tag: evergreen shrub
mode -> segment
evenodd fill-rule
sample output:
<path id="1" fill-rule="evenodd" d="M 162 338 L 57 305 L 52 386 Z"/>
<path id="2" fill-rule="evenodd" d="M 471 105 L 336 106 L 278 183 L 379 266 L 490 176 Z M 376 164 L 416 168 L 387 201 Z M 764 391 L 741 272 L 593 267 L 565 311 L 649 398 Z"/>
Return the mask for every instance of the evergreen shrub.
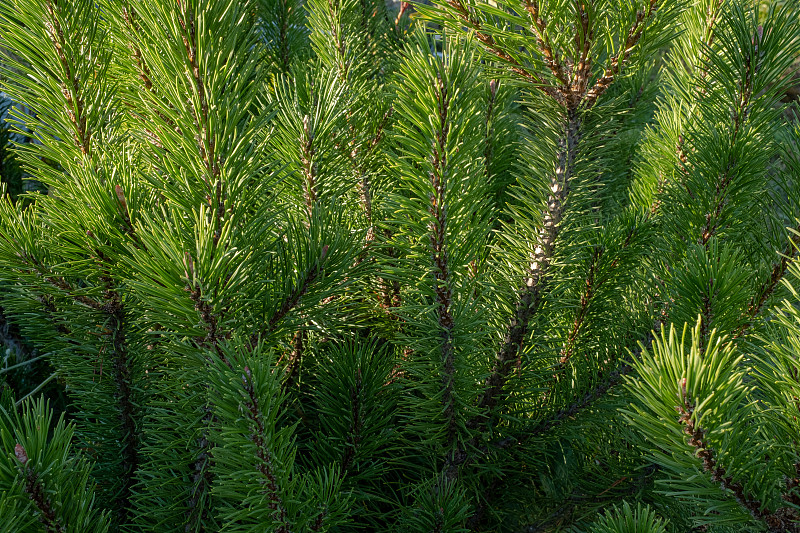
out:
<path id="1" fill-rule="evenodd" d="M 780 104 L 800 47 L 800 12 L 796 1 L 762 11 L 748 0 L 437 0 L 390 17 L 382 0 L 4 0 L 0 6 L 0 42 L 6 52 L 2 90 L 32 111 L 11 121 L 37 141 L 17 148 L 17 159 L 44 190 L 0 200 L 0 306 L 49 364 L 69 399 L 68 410 L 52 409 L 42 397 L 6 387 L 0 402 L 0 531 L 263 532 L 359 531 L 800 532 L 799 369 L 800 127 Z"/>

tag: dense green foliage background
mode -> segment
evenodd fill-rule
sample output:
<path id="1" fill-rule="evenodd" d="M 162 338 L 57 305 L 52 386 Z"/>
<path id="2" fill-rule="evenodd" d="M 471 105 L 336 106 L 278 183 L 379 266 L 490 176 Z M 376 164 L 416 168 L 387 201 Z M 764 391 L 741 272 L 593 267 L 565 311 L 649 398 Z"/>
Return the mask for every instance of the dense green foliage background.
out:
<path id="1" fill-rule="evenodd" d="M 7 347 L 0 370 L 0 531 L 349 531 L 800 532 L 799 368 L 800 132 L 792 88 L 800 49 L 800 6 L 731 0 L 442 0 L 389 14 L 383 0 L 7 0 L 0 6 L 1 88 L 20 104 L 0 130 L 0 168 L 6 188 L 0 207 L 0 332 Z M 8 147 L 8 127 L 32 141 Z"/>

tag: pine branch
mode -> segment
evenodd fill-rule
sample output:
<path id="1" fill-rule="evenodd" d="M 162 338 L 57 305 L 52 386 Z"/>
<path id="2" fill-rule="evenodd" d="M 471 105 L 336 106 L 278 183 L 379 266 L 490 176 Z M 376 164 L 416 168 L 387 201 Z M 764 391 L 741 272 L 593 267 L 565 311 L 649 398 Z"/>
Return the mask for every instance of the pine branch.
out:
<path id="1" fill-rule="evenodd" d="M 274 331 L 280 323 L 288 314 L 292 310 L 300 303 L 302 297 L 311 287 L 320 275 L 322 273 L 324 262 L 328 252 L 329 246 L 324 244 L 319 258 L 314 265 L 307 270 L 305 276 L 299 285 L 293 288 L 283 301 L 278 309 L 268 321 L 263 331 L 252 334 L 249 341 L 251 346 L 255 346 L 258 342 L 259 338 L 265 334 Z"/>
<path id="2" fill-rule="evenodd" d="M 88 156 L 90 151 L 90 144 L 92 133 L 91 128 L 87 125 L 85 103 L 81 96 L 80 81 L 76 73 L 77 69 L 66 55 L 65 50 L 68 46 L 67 42 L 54 6 L 51 0 L 46 0 L 46 9 L 49 19 L 44 23 L 61 65 L 62 71 L 62 77 L 59 81 L 60 87 L 66 102 L 67 113 L 74 129 L 73 140 L 84 156 Z"/>
<path id="3" fill-rule="evenodd" d="M 711 475 L 712 481 L 718 483 L 722 489 L 731 492 L 738 503 L 748 510 L 753 517 L 767 524 L 771 533 L 795 533 L 800 531 L 800 515 L 795 508 L 783 507 L 773 512 L 766 510 L 763 504 L 753 495 L 747 493 L 743 485 L 732 478 L 723 466 L 719 465 L 714 451 L 706 439 L 706 429 L 699 426 L 693 416 L 696 406 L 695 402 L 687 392 L 687 381 L 684 377 L 681 383 L 681 400 L 682 404 L 676 407 L 680 416 L 678 420 L 683 426 L 684 433 L 690 437 L 688 442 L 696 451 L 696 455 L 703 461 L 703 470 Z"/>
<path id="4" fill-rule="evenodd" d="M 700 325 L 699 329 L 698 348 L 702 354 L 704 351 L 704 344 L 709 334 L 709 328 L 711 323 L 714 318 L 712 306 L 712 301 L 714 294 L 714 278 L 708 280 L 705 290 L 701 298 L 701 307 L 699 317 L 699 321 Z"/>
<path id="5" fill-rule="evenodd" d="M 327 509 L 323 509 L 317 516 L 309 527 L 311 531 L 316 532 L 325 530 L 325 520 L 328 516 Z"/>
<path id="6" fill-rule="evenodd" d="M 398 13 L 394 22 L 396 32 L 399 28 L 399 25 L 401 21 L 403 16 L 411 7 L 411 3 L 407 1 L 401 1 L 400 6 Z"/>
<path id="7" fill-rule="evenodd" d="M 36 507 L 40 514 L 39 519 L 47 533 L 64 533 L 66 530 L 56 515 L 55 509 L 49 499 L 44 492 L 44 487 L 39 479 L 39 475 L 31 468 L 27 467 L 24 469 L 25 475 L 25 491 L 30 499 Z M 15 450 L 18 459 L 23 465 L 28 462 L 28 458 L 23 447 L 18 444 Z"/>
<path id="8" fill-rule="evenodd" d="M 151 82 L 152 74 L 149 68 L 145 62 L 140 47 L 131 41 L 128 45 L 139 74 L 139 78 L 143 84 L 146 91 L 150 92 L 154 90 L 152 80 Z M 137 34 L 139 30 L 136 12 L 130 4 L 126 4 L 122 9 L 122 16 L 129 29 L 133 35 Z"/>
<path id="9" fill-rule="evenodd" d="M 347 154 L 355 172 L 361 177 L 358 184 L 360 198 L 369 227 L 365 241 L 368 246 L 375 238 L 375 232 L 373 210 L 373 195 L 372 186 L 370 180 L 370 173 L 366 165 L 365 160 L 371 152 L 374 152 L 383 139 L 385 134 L 385 130 L 394 111 L 393 107 L 390 107 L 384 114 L 377 128 L 375 135 L 368 141 L 364 147 L 366 153 L 361 153 L 361 147 L 357 145 L 357 140 L 355 136 L 351 139 L 351 144 L 355 147 Z M 347 116 L 349 126 L 354 136 L 355 128 L 351 121 L 352 117 L 349 112 Z"/>
<path id="10" fill-rule="evenodd" d="M 593 296 L 599 288 L 603 281 L 595 282 L 596 270 L 604 252 L 603 248 L 596 246 L 593 253 L 585 283 L 585 287 L 580 300 L 573 327 L 561 352 L 560 364 L 565 365 L 570 359 L 575 348 L 575 344 L 586 317 L 590 302 Z"/>
<path id="11" fill-rule="evenodd" d="M 563 215 L 563 204 L 569 192 L 569 186 L 581 136 L 581 120 L 576 110 L 568 110 L 564 135 L 559 141 L 555 170 L 550 180 L 550 194 L 543 218 L 543 224 L 536 238 L 537 246 L 533 255 L 526 283 L 520 295 L 520 300 L 516 307 L 515 315 L 510 324 L 490 375 L 485 382 L 486 390 L 478 402 L 479 408 L 491 411 L 496 406 L 506 380 L 514 364 L 521 356 L 523 343 L 528 333 L 529 322 L 538 310 L 540 304 L 546 278 L 553 255 L 555 242 Z"/>
<path id="12" fill-rule="evenodd" d="M 209 511 L 204 501 L 206 495 L 210 494 L 215 479 L 211 470 L 214 445 L 210 440 L 211 426 L 218 422 L 213 413 L 213 406 L 206 401 L 202 408 L 204 412 L 202 431 L 197 443 L 195 459 L 190 467 L 190 471 L 194 472 L 192 492 L 187 503 L 187 531 L 205 531 L 205 523 L 210 518 Z M 198 313 L 206 332 L 206 336 L 195 340 L 199 347 L 208 349 L 215 353 L 228 368 L 232 370 L 232 366 L 223 352 L 220 343 L 230 338 L 232 333 L 228 331 L 220 331 L 219 324 L 219 319 L 213 312 L 212 306 L 204 297 L 198 281 L 190 292 L 190 297 L 195 304 L 195 309 Z M 194 277 L 192 256 L 187 251 L 186 256 L 188 269 L 191 277 Z"/>
<path id="13" fill-rule="evenodd" d="M 302 329 L 294 334 L 292 341 L 292 350 L 288 360 L 285 377 L 282 386 L 284 391 L 289 390 L 294 384 L 295 379 L 301 365 L 305 349 L 304 342 L 307 336 L 306 330 Z"/>
<path id="14" fill-rule="evenodd" d="M 109 532 L 108 513 L 95 508 L 95 481 L 90 477 L 92 470 L 97 473 L 92 464 L 83 458 L 81 451 L 73 448 L 74 424 L 65 425 L 63 414 L 53 425 L 53 412 L 42 397 L 23 401 L 21 410 L 6 391 L 0 394 L 0 447 L 3 457 L 0 478 L 2 493 L 0 500 L 0 529 L 11 532 L 35 530 L 56 533 L 72 532 L 77 529 L 90 533 Z M 34 523 L 37 518 L 40 524 Z"/>
<path id="15" fill-rule="evenodd" d="M 570 190 L 570 182 L 582 135 L 582 119 L 579 110 L 587 110 L 593 107 L 599 98 L 611 85 L 641 38 L 647 21 L 653 17 L 659 6 L 658 0 L 650 0 L 647 10 L 637 12 L 634 23 L 628 31 L 623 53 L 612 56 L 611 65 L 590 91 L 585 92 L 591 72 L 591 60 L 589 56 L 594 30 L 582 5 L 578 2 L 580 26 L 575 29 L 575 56 L 580 58 L 571 75 L 573 80 L 571 84 L 564 81 L 559 97 L 552 96 L 565 106 L 565 130 L 559 141 L 554 174 L 551 178 L 547 209 L 543 212 L 542 225 L 536 240 L 537 246 L 533 255 L 525 287 L 521 292 L 519 301 L 491 372 L 485 383 L 486 390 L 478 402 L 479 408 L 493 410 L 502 392 L 503 387 L 515 361 L 519 364 L 524 340 L 528 333 L 529 322 L 536 313 L 540 304 L 563 214 L 563 207 Z M 537 0 L 525 0 L 539 36 L 540 52 L 549 61 L 557 78 L 562 77 L 563 67 L 557 63 L 545 38 L 545 24 L 539 17 Z M 460 0 L 449 0 L 453 6 Z"/>
<path id="16" fill-rule="evenodd" d="M 105 306 L 101 302 L 83 295 L 78 294 L 78 290 L 74 287 L 62 277 L 54 275 L 47 271 L 46 267 L 36 258 L 21 250 L 18 254 L 20 258 L 27 262 L 31 266 L 34 273 L 55 288 L 65 293 L 76 302 L 98 311 L 105 311 Z"/>
<path id="17" fill-rule="evenodd" d="M 456 437 L 456 411 L 453 392 L 455 370 L 454 365 L 454 350 L 452 334 L 454 323 L 450 308 L 452 301 L 452 295 L 449 277 L 448 254 L 445 241 L 447 233 L 447 198 L 446 200 L 448 165 L 447 156 L 448 136 L 450 127 L 448 114 L 452 88 L 447 86 L 440 73 L 435 83 L 439 124 L 435 131 L 436 143 L 433 148 L 432 161 L 432 171 L 429 176 L 433 192 L 430 198 L 429 211 L 434 220 L 429 224 L 432 267 L 433 289 L 436 295 L 437 312 L 439 329 L 441 356 L 443 367 L 442 384 L 443 390 L 442 403 L 448 427 L 447 434 L 447 447 L 451 446 Z"/>
<path id="18" fill-rule="evenodd" d="M 115 391 L 114 397 L 120 424 L 120 434 L 116 441 L 119 445 L 121 458 L 120 487 L 115 495 L 117 524 L 126 524 L 130 510 L 133 485 L 136 481 L 135 477 L 139 464 L 139 437 L 137 429 L 138 407 L 131 390 L 133 383 L 132 360 L 127 341 L 127 312 L 119 288 L 112 275 L 113 263 L 100 249 L 94 250 L 96 267 L 100 272 L 99 280 L 105 285 L 104 304 L 103 309 L 110 324 L 105 333 L 111 345 L 111 365 Z M 124 202 L 124 195 L 120 200 Z M 121 195 L 121 190 L 116 191 Z"/>
<path id="19" fill-rule="evenodd" d="M 522 429 L 517 435 L 506 437 L 490 445 L 499 449 L 506 449 L 526 442 L 532 438 L 546 435 L 569 420 L 573 419 L 583 411 L 593 405 L 597 401 L 605 397 L 610 390 L 620 384 L 623 378 L 631 372 L 633 368 L 629 361 L 624 363 L 606 375 L 604 379 L 599 382 L 593 387 L 564 407 L 538 420 L 533 424 Z M 657 321 L 655 328 L 647 336 L 643 344 L 651 342 L 659 329 Z M 641 349 L 632 353 L 631 361 L 637 361 L 641 353 Z"/>
<path id="20" fill-rule="evenodd" d="M 196 456 L 190 467 L 193 485 L 187 503 L 186 519 L 186 531 L 196 531 L 201 533 L 206 531 L 204 525 L 209 518 L 209 509 L 205 501 L 208 494 L 210 494 L 214 479 L 211 467 L 213 444 L 209 442 L 210 425 L 215 420 L 210 405 L 203 406 L 204 414 L 202 421 L 204 427 L 196 444 Z"/>
<path id="21" fill-rule="evenodd" d="M 706 14 L 705 27 L 705 32 L 702 42 L 701 52 L 706 53 L 710 50 L 714 40 L 714 30 L 719 17 L 720 11 L 724 0 L 716 0 L 716 4 L 711 4 Z M 677 135 L 676 152 L 679 162 L 679 168 L 682 172 L 684 176 L 688 176 L 690 172 L 690 163 L 685 148 L 686 138 L 683 131 L 679 131 Z M 709 73 L 707 68 L 703 68 L 698 76 L 695 88 L 698 96 L 703 97 L 706 93 L 707 87 L 704 83 Z M 690 108 L 685 116 L 689 117 L 693 117 L 696 109 L 700 101 L 699 98 L 691 101 Z M 684 65 L 690 75 L 695 65 Z M 658 185 L 659 189 L 663 189 L 664 182 L 660 181 Z M 687 188 L 687 193 L 694 199 L 693 193 Z"/>
<path id="22" fill-rule="evenodd" d="M 39 514 L 39 520 L 44 527 L 47 533 L 65 533 L 67 530 L 62 524 L 56 513 L 56 509 L 45 493 L 45 489 L 38 473 L 37 474 L 32 466 L 28 465 L 29 459 L 25 449 L 19 442 L 14 449 L 15 455 L 21 466 L 20 470 L 23 475 L 24 481 L 24 490 L 27 495 L 36 508 Z"/>
<path id="23" fill-rule="evenodd" d="M 595 26 L 590 23 L 584 0 L 574 0 L 578 20 L 576 26 L 576 30 L 574 39 L 575 47 L 575 65 L 572 73 L 570 86 L 572 94 L 581 95 L 585 94 L 591 75 L 593 61 L 589 54 L 594 39 Z"/>
<path id="24" fill-rule="evenodd" d="M 481 454 L 486 454 L 493 450 L 511 452 L 526 444 L 532 439 L 550 435 L 561 426 L 576 418 L 580 413 L 594 405 L 599 400 L 606 397 L 609 391 L 620 384 L 625 376 L 629 374 L 634 368 L 630 364 L 625 363 L 610 373 L 592 388 L 569 404 L 526 427 L 521 428 L 515 435 L 511 435 L 477 448 L 477 440 L 473 440 L 473 444 Z M 470 531 L 480 531 L 480 525 L 486 510 L 487 502 L 481 502 L 469 521 Z M 490 486 L 495 488 L 501 483 L 501 478 L 493 477 Z M 486 494 L 490 500 L 495 494 L 495 490 L 488 490 Z M 640 350 L 633 353 L 632 357 L 634 361 L 639 358 Z M 475 459 L 474 455 L 466 459 L 467 463 Z M 653 335 L 649 334 L 646 343 L 653 339 Z M 469 423 L 474 425 L 477 418 Z M 644 482 L 639 478 L 639 483 Z"/>
<path id="25" fill-rule="evenodd" d="M 703 40 L 706 49 L 710 49 L 714 42 L 715 34 L 714 30 L 719 18 L 723 4 L 725 0 L 716 0 L 716 3 L 709 4 L 709 9 L 706 14 L 706 24 L 705 35 Z M 703 81 L 708 75 L 708 69 L 703 68 L 700 75 L 700 80 Z M 705 89 L 701 89 L 701 94 L 704 94 Z"/>
<path id="26" fill-rule="evenodd" d="M 480 22 L 467 8 L 464 4 L 462 0 L 447 0 L 448 5 L 455 10 L 457 15 L 465 25 L 474 31 L 476 37 L 481 43 L 485 45 L 486 49 L 499 60 L 509 65 L 510 70 L 532 85 L 560 103 L 565 103 L 562 93 L 556 88 L 546 83 L 536 74 L 532 72 L 517 60 L 507 53 L 502 46 L 498 44 L 492 36 L 484 31 Z"/>
<path id="27" fill-rule="evenodd" d="M 594 405 L 599 400 L 607 396 L 608 392 L 622 382 L 623 377 L 629 374 L 632 370 L 631 365 L 625 364 L 608 374 L 605 379 L 570 404 L 539 420 L 533 425 L 523 428 L 514 435 L 492 442 L 478 449 L 484 454 L 493 450 L 507 452 L 513 452 L 533 439 L 548 436 L 560 427 L 577 417 L 580 413 Z M 469 531 L 481 531 L 481 524 L 484 518 L 490 502 L 499 495 L 497 490 L 502 482 L 502 477 L 493 476 L 486 493 L 486 501 L 480 502 L 468 522 Z M 634 480 L 636 486 L 641 486 L 658 469 L 658 465 L 651 465 L 644 473 Z"/>
<path id="28" fill-rule="evenodd" d="M 611 531 L 611 522 L 569 523 L 612 498 L 656 499 L 646 456 L 677 476 L 666 487 L 700 507 L 733 510 L 726 522 L 762 520 L 775 532 L 798 532 L 796 454 L 791 444 L 795 410 L 792 312 L 770 314 L 763 351 L 739 355 L 732 343 L 699 339 L 724 324 L 744 339 L 775 297 L 797 258 L 800 236 L 790 234 L 782 256 L 769 258 L 763 248 L 744 263 L 741 243 L 771 236 L 772 227 L 750 229 L 762 206 L 753 200 L 775 155 L 780 77 L 797 40 L 794 5 L 765 19 L 763 38 L 742 0 L 639 0 L 612 5 L 580 0 L 491 3 L 445 0 L 419 10 L 467 39 L 444 40 L 441 56 L 424 30 L 406 47 L 379 0 L 311 0 L 307 27 L 296 0 L 147 1 L 143 0 L 6 0 L 0 3 L 2 38 L 21 53 L 6 73 L 17 101 L 28 100 L 40 118 L 17 117 L 42 142 L 19 157 L 53 193 L 27 196 L 24 210 L 0 205 L 0 281 L 5 309 L 33 320 L 25 335 L 58 351 L 52 361 L 82 404 L 76 424 L 88 450 L 108 464 L 63 468 L 35 447 L 55 434 L 46 424 L 0 420 L 0 449 L 9 457 L 15 501 L 0 497 L 0 509 L 27 510 L 24 526 L 66 532 L 79 505 L 82 518 L 93 513 L 93 480 L 110 489 L 94 522 L 135 529 L 166 527 L 200 531 L 387 529 L 442 531 L 495 526 L 495 494 L 506 510 L 531 495 L 501 478 L 518 466 L 527 480 L 531 464 L 551 470 L 554 490 L 532 496 L 554 504 L 530 530 L 547 526 Z M 638 333 L 639 319 L 666 299 L 659 322 L 702 316 L 692 341 L 690 370 L 682 344 L 617 355 Z M 642 58 L 641 84 L 668 82 L 656 102 L 619 129 L 614 119 L 627 95 L 610 88 Z M 519 84 L 535 117 L 530 159 L 509 170 L 523 133 L 516 122 L 513 92 L 479 80 L 502 69 Z M 621 410 L 631 427 L 650 432 L 633 453 L 618 453 L 609 408 L 637 400 Z M 298 384 L 309 362 L 316 365 L 298 434 L 283 403 L 287 387 Z M 625 192 L 636 135 L 651 128 L 653 107 L 658 121 L 640 158 L 642 186 Z M 664 49 L 682 31 L 664 77 L 654 80 L 650 52 Z M 140 388 L 139 339 L 156 337 L 143 353 L 160 362 Z M 509 228 L 508 243 L 530 255 L 498 252 L 491 228 Z M 718 400 L 700 419 L 695 400 L 679 390 L 686 375 L 695 396 Z M 606 469 L 608 454 L 642 467 L 643 475 Z M 313 312 L 336 298 L 346 312 L 329 323 Z M 764 412 L 779 435 L 747 432 Z M 586 495 L 562 486 L 599 473 Z M 572 382 L 542 367 L 550 357 L 575 376 Z M 72 459 L 70 432 L 51 456 Z M 35 464 L 55 465 L 32 479 L 17 473 Z M 311 325 L 326 332 L 309 360 Z M 346 356 L 330 348 L 346 338 L 359 350 Z M 582 442 L 564 444 L 574 458 L 553 452 L 580 429 Z M 512 384 L 512 374 L 525 360 L 528 378 Z M 749 290 L 746 268 L 765 272 Z M 680 516 L 687 508 L 670 503 L 659 510 Z M 773 438 L 784 455 L 763 457 Z M 489 64 L 473 61 L 471 46 L 481 48 Z M 283 361 L 269 355 L 289 340 Z M 626 397 L 616 391 L 636 370 Z M 309 30 L 312 50 L 296 49 Z M 541 346 L 529 346 L 547 321 Z M 530 400 L 527 415 L 509 413 Z M 612 322 L 630 304 L 629 317 Z M 272 187 L 285 176 L 289 188 Z"/>
<path id="29" fill-rule="evenodd" d="M 744 58 L 745 76 L 740 85 L 741 93 L 736 95 L 735 100 L 737 108 L 733 115 L 733 129 L 730 142 L 731 149 L 728 155 L 728 160 L 723 173 L 715 186 L 714 195 L 714 206 L 710 212 L 706 214 L 706 223 L 702 231 L 698 242 L 707 248 L 709 239 L 715 235 L 719 229 L 717 220 L 727 203 L 726 190 L 730 184 L 733 177 L 733 170 L 737 162 L 736 156 L 731 153 L 736 145 L 743 122 L 748 119 L 750 102 L 753 95 L 753 71 L 758 69 L 758 65 L 751 64 L 758 60 L 749 54 Z"/>
<path id="30" fill-rule="evenodd" d="M 206 174 L 201 176 L 208 189 L 207 200 L 214 226 L 212 243 L 216 246 L 221 236 L 223 220 L 226 212 L 225 207 L 225 198 L 227 193 L 223 189 L 223 183 L 220 178 L 221 172 L 217 155 L 214 137 L 211 133 L 209 119 L 209 105 L 206 84 L 198 62 L 198 44 L 195 23 L 195 13 L 186 5 L 185 13 L 179 14 L 178 21 L 183 32 L 181 36 L 188 61 L 199 108 L 192 106 L 196 128 L 196 141 L 199 154 L 205 166 Z M 179 4 L 183 12 L 183 5 Z"/>
<path id="31" fill-rule="evenodd" d="M 340 79 L 343 80 L 347 79 L 348 72 L 350 67 L 350 63 L 347 59 L 347 52 L 345 40 L 344 29 L 341 25 L 342 11 L 336 11 L 340 6 L 338 2 L 328 0 L 327 5 L 329 20 L 332 23 L 328 29 L 331 40 L 334 44 L 333 48 L 336 52 L 336 56 L 339 61 L 338 67 Z"/>
<path id="32" fill-rule="evenodd" d="M 350 395 L 351 415 L 352 421 L 348 430 L 346 444 L 347 446 L 342 459 L 341 475 L 346 475 L 352 464 L 358 450 L 359 445 L 362 439 L 363 421 L 361 401 L 362 387 L 361 369 L 359 368 L 355 382 L 355 386 L 351 388 Z"/>
<path id="33" fill-rule="evenodd" d="M 748 330 L 751 325 L 753 320 L 758 316 L 766 302 L 773 293 L 787 272 L 789 264 L 793 261 L 797 254 L 800 243 L 800 226 L 790 230 L 789 242 L 781 255 L 781 259 L 773 265 L 769 279 L 763 282 L 751 299 L 747 309 L 747 320 L 738 330 L 733 338 L 740 338 Z"/>
<path id="34" fill-rule="evenodd" d="M 132 58 L 138 73 L 138 78 L 141 82 L 146 92 L 156 98 L 156 89 L 152 80 L 152 73 L 145 60 L 140 46 L 138 40 L 141 36 L 141 29 L 139 25 L 137 13 L 131 4 L 126 4 L 122 9 L 122 19 L 127 27 L 129 33 L 127 46 L 131 52 Z M 168 127 L 176 132 L 180 136 L 184 136 L 181 128 L 170 118 L 157 108 L 152 105 L 152 109 L 156 116 L 165 123 Z M 163 145 L 160 143 L 156 134 L 146 129 L 147 133 L 154 145 L 163 149 Z"/>
<path id="35" fill-rule="evenodd" d="M 213 312 L 212 304 L 206 299 L 204 299 L 200 284 L 196 283 L 190 292 L 190 297 L 195 305 L 195 309 L 198 313 L 206 331 L 206 336 L 196 340 L 199 346 L 208 348 L 217 353 L 221 357 L 225 358 L 220 351 L 220 341 L 230 339 L 232 332 L 228 331 L 222 331 L 219 326 L 219 319 Z"/>
<path id="36" fill-rule="evenodd" d="M 629 365 L 625 364 L 611 372 L 594 387 L 566 406 L 539 420 L 531 426 L 525 428 L 515 436 L 510 436 L 496 442 L 491 445 L 499 449 L 508 449 L 514 446 L 521 445 L 533 438 L 543 436 L 548 434 L 568 421 L 573 419 L 600 399 L 604 398 L 609 391 L 621 383 L 624 376 L 628 375 L 633 368 Z"/>
<path id="37" fill-rule="evenodd" d="M 112 364 L 113 378 L 116 389 L 115 399 L 117 400 L 121 430 L 121 486 L 117 494 L 117 523 L 124 524 L 131 507 L 132 488 L 135 482 L 135 477 L 139 464 L 139 440 L 136 420 L 138 410 L 133 400 L 131 391 L 132 381 L 131 363 L 127 345 L 125 329 L 126 321 L 126 315 L 121 303 L 117 303 L 119 297 L 117 293 L 113 293 L 116 309 L 110 317 L 112 321 L 111 333 L 112 349 Z"/>
<path id="38" fill-rule="evenodd" d="M 303 132 L 300 163 L 301 162 L 304 179 L 304 190 L 307 213 L 309 220 L 311 219 L 314 206 L 317 202 L 317 165 L 314 161 L 316 151 L 314 134 L 309 130 L 309 115 L 303 116 Z"/>
<path id="39" fill-rule="evenodd" d="M 244 403 L 245 415 L 249 420 L 252 426 L 251 440 L 256 445 L 258 462 L 256 466 L 259 472 L 266 480 L 263 491 L 269 501 L 268 506 L 273 512 L 273 518 L 280 524 L 275 531 L 279 533 L 291 533 L 290 523 L 288 521 L 285 505 L 279 493 L 272 461 L 272 455 L 265 439 L 267 433 L 262 417 L 262 410 L 252 382 L 252 376 L 249 368 L 245 367 L 245 373 L 242 377 L 242 383 L 247 396 Z"/>
<path id="40" fill-rule="evenodd" d="M 72 335 L 72 330 L 64 325 L 64 319 L 57 314 L 57 310 L 53 297 L 49 295 L 40 295 L 35 297 L 35 300 L 40 304 L 45 314 L 52 324 L 56 332 L 65 337 L 68 337 Z"/>
<path id="41" fill-rule="evenodd" d="M 539 51 L 544 59 L 547 66 L 551 71 L 556 79 L 560 84 L 559 90 L 562 96 L 566 97 L 570 84 L 568 80 L 566 70 L 563 63 L 554 52 L 548 36 L 546 24 L 540 15 L 540 8 L 538 0 L 524 0 L 525 8 L 530 15 L 533 23 L 532 28 L 536 36 Z M 582 3 L 576 2 L 579 6 L 579 10 L 583 11 Z M 588 18 L 584 20 L 582 16 L 582 21 L 588 25 Z"/>
<path id="42" fill-rule="evenodd" d="M 647 10 L 641 10 L 637 12 L 634 24 L 628 31 L 626 40 L 620 51 L 611 56 L 609 63 L 601 77 L 597 80 L 592 88 L 588 92 L 583 100 L 582 105 L 587 109 L 591 108 L 602 94 L 609 88 L 629 59 L 636 45 L 642 37 L 645 28 L 645 24 L 656 12 L 660 6 L 659 0 L 649 0 L 649 4 Z"/>
<path id="43" fill-rule="evenodd" d="M 716 235 L 720 229 L 718 221 L 723 209 L 728 203 L 727 194 L 727 190 L 734 176 L 733 171 L 736 164 L 735 156 L 729 154 L 729 160 L 723 173 L 715 187 L 714 201 L 713 208 L 705 215 L 706 221 L 704 226 L 698 239 L 698 243 L 708 248 L 709 240 Z M 731 147 L 735 146 L 741 124 L 741 120 L 742 114 L 736 113 L 734 119 L 734 129 L 733 136 L 731 140 Z M 749 102 L 750 92 L 742 96 L 743 104 L 741 111 L 746 114 L 747 100 Z"/>

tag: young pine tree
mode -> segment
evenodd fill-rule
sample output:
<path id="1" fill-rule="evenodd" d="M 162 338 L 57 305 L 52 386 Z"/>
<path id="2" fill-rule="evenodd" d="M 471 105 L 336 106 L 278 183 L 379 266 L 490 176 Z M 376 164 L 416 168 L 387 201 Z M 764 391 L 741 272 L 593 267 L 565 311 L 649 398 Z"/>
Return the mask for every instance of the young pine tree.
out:
<path id="1" fill-rule="evenodd" d="M 383 0 L 9 0 L 0 7 L 0 45 L 7 53 L 3 90 L 32 111 L 10 121 L 38 141 L 15 149 L 26 172 L 46 190 L 0 202 L 0 306 L 50 364 L 71 402 L 57 417 L 41 398 L 4 396 L 0 405 L 0 531 L 390 531 L 789 532 L 800 530 L 800 450 L 797 446 L 798 267 L 795 258 L 800 236 L 800 128 L 779 105 L 800 47 L 797 5 L 762 10 L 744 0 L 436 1 L 410 17 L 390 15 Z"/>

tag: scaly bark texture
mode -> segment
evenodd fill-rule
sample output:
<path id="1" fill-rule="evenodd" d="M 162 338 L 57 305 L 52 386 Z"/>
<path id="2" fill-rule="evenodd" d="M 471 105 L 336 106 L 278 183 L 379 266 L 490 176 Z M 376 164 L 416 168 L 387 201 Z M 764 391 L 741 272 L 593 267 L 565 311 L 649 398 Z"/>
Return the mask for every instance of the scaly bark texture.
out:
<path id="1" fill-rule="evenodd" d="M 432 170 L 429 176 L 433 193 L 430 196 L 429 212 L 432 219 L 428 227 L 431 255 L 433 287 L 436 297 L 436 310 L 440 341 L 441 359 L 442 403 L 447 426 L 447 448 L 454 444 L 457 434 L 457 413 L 454 394 L 455 364 L 455 349 L 453 344 L 452 331 L 455 323 L 451 312 L 452 296 L 447 247 L 448 220 L 447 215 L 447 180 L 449 171 L 447 157 L 448 136 L 450 132 L 449 106 L 452 98 L 451 89 L 440 75 L 435 82 L 435 88 L 437 92 L 438 122 L 435 133 L 436 137 L 431 158 Z M 450 469 L 448 476 L 457 476 L 455 469 Z"/>

